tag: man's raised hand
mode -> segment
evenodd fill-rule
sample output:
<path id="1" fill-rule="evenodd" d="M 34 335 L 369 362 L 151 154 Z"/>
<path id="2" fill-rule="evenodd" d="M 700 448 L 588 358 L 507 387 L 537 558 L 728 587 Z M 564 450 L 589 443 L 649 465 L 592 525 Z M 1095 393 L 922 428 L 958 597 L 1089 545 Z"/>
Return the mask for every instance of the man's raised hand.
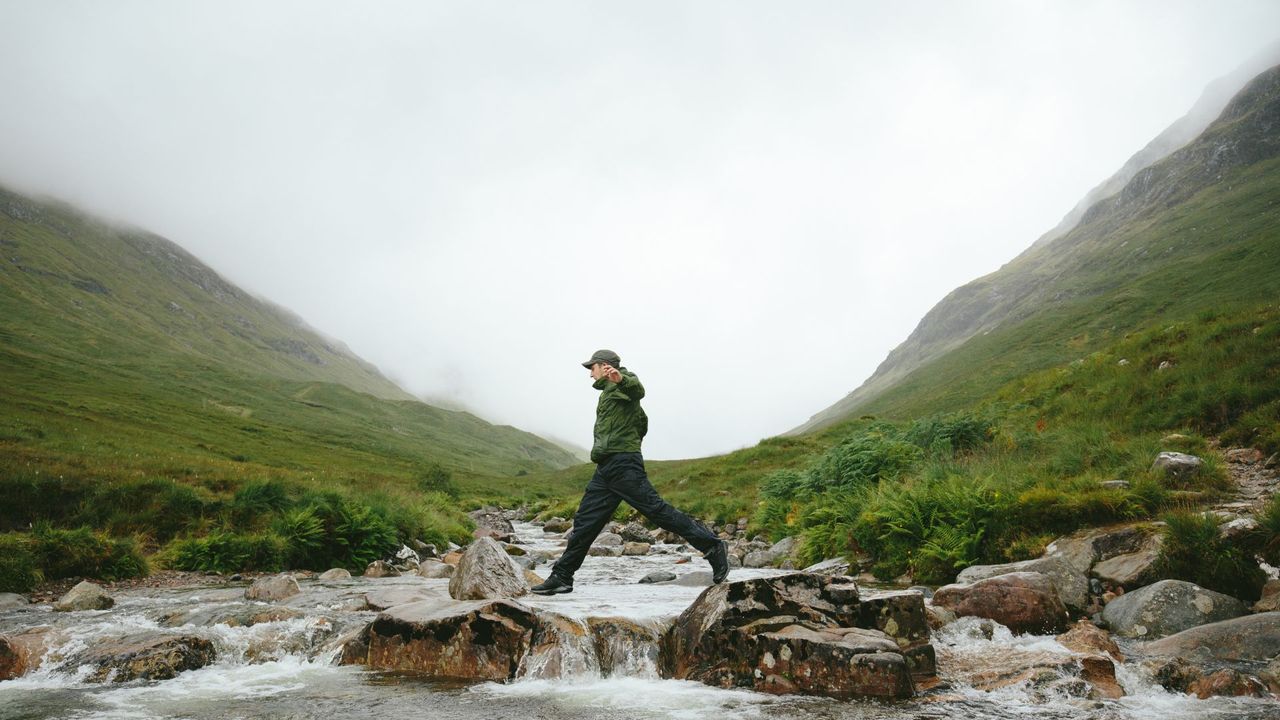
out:
<path id="1" fill-rule="evenodd" d="M 618 370 L 610 365 L 604 363 L 603 368 L 604 377 L 609 381 L 616 384 L 622 381 L 622 375 Z"/>

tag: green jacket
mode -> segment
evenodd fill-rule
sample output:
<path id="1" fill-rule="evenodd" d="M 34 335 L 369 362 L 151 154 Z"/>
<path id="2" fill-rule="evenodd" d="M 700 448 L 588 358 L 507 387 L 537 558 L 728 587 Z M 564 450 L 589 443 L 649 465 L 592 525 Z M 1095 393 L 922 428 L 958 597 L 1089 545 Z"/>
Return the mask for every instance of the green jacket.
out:
<path id="1" fill-rule="evenodd" d="M 590 456 L 592 461 L 598 463 L 607 455 L 625 452 L 640 452 L 642 439 L 647 433 L 649 419 L 639 403 L 646 393 L 637 376 L 624 368 L 618 367 L 623 379 L 619 383 L 613 383 L 603 378 L 594 382 L 593 387 L 602 391 L 599 397 L 593 436 L 593 445 Z"/>

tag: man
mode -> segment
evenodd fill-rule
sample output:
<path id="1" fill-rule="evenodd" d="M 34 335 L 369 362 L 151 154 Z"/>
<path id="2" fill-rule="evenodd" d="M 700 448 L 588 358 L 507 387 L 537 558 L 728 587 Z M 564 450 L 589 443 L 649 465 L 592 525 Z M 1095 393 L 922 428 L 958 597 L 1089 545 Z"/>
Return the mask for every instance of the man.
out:
<path id="1" fill-rule="evenodd" d="M 641 453 L 641 442 L 648 430 L 648 418 L 639 403 L 646 393 L 638 378 L 622 366 L 619 356 L 610 350 L 599 350 L 582 365 L 590 370 L 594 388 L 601 391 L 598 402 L 591 459 L 597 467 L 577 510 L 566 549 L 551 571 L 546 581 L 532 588 L 533 593 L 546 595 L 572 592 L 574 574 L 581 565 L 595 539 L 610 520 L 619 503 L 625 501 L 661 528 L 676 533 L 701 552 L 711 565 L 714 583 L 722 583 L 729 573 L 727 545 L 704 526 L 673 507 L 661 498 L 647 478 Z"/>

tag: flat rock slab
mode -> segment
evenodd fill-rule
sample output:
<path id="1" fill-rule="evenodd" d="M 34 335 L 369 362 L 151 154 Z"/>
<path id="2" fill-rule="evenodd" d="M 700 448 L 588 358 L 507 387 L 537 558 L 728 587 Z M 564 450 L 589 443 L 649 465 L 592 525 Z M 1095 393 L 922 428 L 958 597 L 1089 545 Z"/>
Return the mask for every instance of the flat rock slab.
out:
<path id="1" fill-rule="evenodd" d="M 1280 612 L 1265 612 L 1198 626 L 1143 645 L 1141 649 L 1145 655 L 1187 659 L 1195 662 L 1268 663 L 1280 657 Z"/>
<path id="2" fill-rule="evenodd" d="M 150 634 L 142 634 L 105 642 L 99 642 L 75 658 L 72 667 L 91 665 L 96 667 L 86 679 L 91 682 L 125 682 L 135 680 L 161 680 L 175 678 L 180 672 L 198 669 L 212 663 L 216 658 L 216 651 L 211 640 L 191 635 L 174 636 Z"/>
<path id="3" fill-rule="evenodd" d="M 1082 610 L 1088 605 L 1089 587 L 1088 576 L 1063 558 L 1054 555 L 1041 558 L 1018 562 L 996 565 L 980 565 L 972 566 L 960 572 L 957 578 L 957 583 L 971 583 L 992 577 L 1017 572 L 1038 572 L 1049 578 L 1056 589 L 1061 600 L 1069 609 Z"/>
<path id="4" fill-rule="evenodd" d="M 1176 580 L 1164 580 L 1133 591 L 1114 599 L 1103 608 L 1102 619 L 1115 634 L 1125 637 L 1144 639 L 1153 639 L 1172 635 L 1190 628 L 1242 616 L 1248 612 L 1244 603 L 1235 598 L 1200 587 L 1192 583 Z"/>
<path id="5" fill-rule="evenodd" d="M 518 603 L 500 599 L 480 601 L 423 601 L 395 607 L 383 612 L 355 639 L 344 646 L 341 662 L 345 664 L 362 664 L 372 669 L 414 672 L 436 678 L 501 681 L 515 678 L 522 662 L 532 645 L 534 631 L 540 627 L 538 616 L 533 610 Z"/>

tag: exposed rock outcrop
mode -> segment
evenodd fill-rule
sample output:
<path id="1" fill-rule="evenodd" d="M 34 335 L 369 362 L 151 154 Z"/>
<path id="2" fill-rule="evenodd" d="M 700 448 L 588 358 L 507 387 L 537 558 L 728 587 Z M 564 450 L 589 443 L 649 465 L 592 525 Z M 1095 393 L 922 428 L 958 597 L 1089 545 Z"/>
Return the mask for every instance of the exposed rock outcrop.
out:
<path id="1" fill-rule="evenodd" d="M 1164 637 L 1198 626 L 1238 617 L 1247 613 L 1246 606 L 1237 599 L 1180 580 L 1164 580 L 1115 598 L 1103 609 L 1102 618 L 1114 633 L 1126 637 L 1149 639 Z"/>
<path id="2" fill-rule="evenodd" d="M 903 698 L 914 694 L 910 667 L 898 642 L 883 631 L 858 626 L 862 609 L 856 586 L 847 580 L 806 574 L 795 574 L 715 585 L 707 590 L 678 619 L 662 640 L 661 659 L 664 674 L 679 679 L 690 679 L 721 687 L 748 687 L 765 692 L 818 694 L 839 697 Z M 919 595 L 914 593 L 919 612 L 919 626 L 924 626 L 923 605 Z M 876 609 L 867 609 L 868 615 L 882 616 Z"/>
<path id="3" fill-rule="evenodd" d="M 938 589 L 932 599 L 933 605 L 949 609 L 959 616 L 972 616 L 991 619 L 1007 627 L 1015 633 L 1051 633 L 1064 629 L 1068 621 L 1068 613 L 1052 581 L 1042 573 L 1018 572 L 1000 575 L 968 584 L 951 584 Z"/>
<path id="4" fill-rule="evenodd" d="M 183 671 L 199 669 L 216 660 L 216 649 L 210 640 L 192 635 L 173 636 L 145 633 L 107 642 L 98 642 L 74 658 L 70 666 L 92 665 L 96 668 L 85 678 L 91 682 L 126 682 L 134 680 L 158 680 L 171 679 Z"/>

